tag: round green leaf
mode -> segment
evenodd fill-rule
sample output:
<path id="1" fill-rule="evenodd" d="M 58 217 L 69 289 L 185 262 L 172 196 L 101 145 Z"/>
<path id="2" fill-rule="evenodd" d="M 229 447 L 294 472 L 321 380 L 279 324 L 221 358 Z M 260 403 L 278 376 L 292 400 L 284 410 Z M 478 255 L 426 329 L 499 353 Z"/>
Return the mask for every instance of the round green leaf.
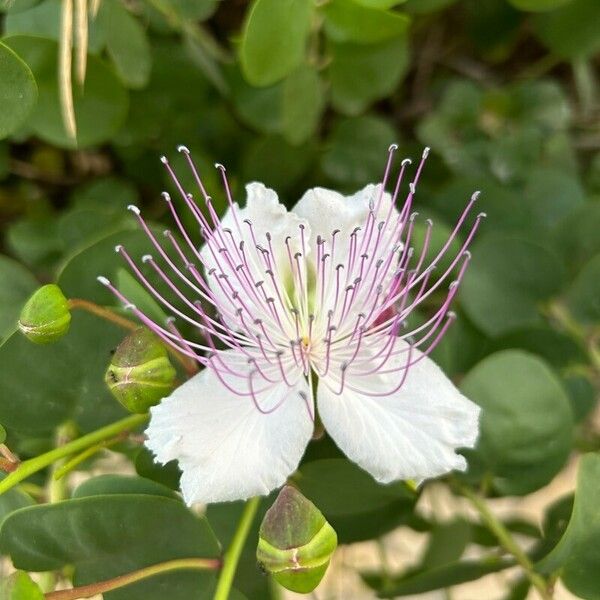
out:
<path id="1" fill-rule="evenodd" d="M 21 490 L 19 486 L 16 486 L 0 495 L 0 523 L 11 513 L 21 508 L 35 504 L 35 500 L 28 494 Z M 4 479 L 5 474 L 0 474 L 0 480 Z"/>
<path id="2" fill-rule="evenodd" d="M 581 268 L 595 255 L 600 252 L 600 237 L 598 233 L 600 229 L 600 202 L 589 202 L 584 204 L 574 212 L 565 217 L 559 224 L 554 234 L 555 244 L 567 263 L 568 268 L 576 272 Z"/>
<path id="3" fill-rule="evenodd" d="M 127 113 L 128 101 L 127 93 L 119 79 L 105 63 L 94 55 L 88 55 L 86 81 L 83 89 L 74 83 L 74 105 L 77 127 L 77 138 L 74 142 L 64 130 L 60 109 L 56 58 L 58 50 L 57 44 L 54 40 L 25 36 L 16 36 L 5 39 L 5 43 L 23 57 L 35 76 L 39 91 L 38 101 L 27 122 L 28 126 L 38 135 L 45 140 L 60 147 L 69 148 L 91 146 L 110 139 L 121 125 Z"/>
<path id="4" fill-rule="evenodd" d="M 0 104 L 3 108 L 0 112 L 0 139 L 5 138 L 21 126 L 33 109 L 36 102 L 38 92 L 36 82 L 30 68 L 12 49 L 0 42 Z"/>
<path id="5" fill-rule="evenodd" d="M 328 177 L 349 189 L 369 183 L 380 181 L 383 175 L 388 147 L 398 139 L 394 130 L 388 122 L 378 117 L 370 116 L 364 116 L 356 118 L 341 120 L 336 123 L 327 144 L 327 149 L 322 157 L 321 166 Z"/>
<path id="6" fill-rule="evenodd" d="M 309 0 L 254 0 L 244 27 L 240 52 L 241 64 L 246 79 L 253 85 L 266 86 L 281 80 L 299 64 L 304 56 L 307 37 L 309 32 L 313 3 Z"/>
<path id="7" fill-rule="evenodd" d="M 310 139 L 314 134 L 319 124 L 324 105 L 324 97 L 322 83 L 318 73 L 314 68 L 304 65 L 295 70 L 285 79 L 283 89 L 282 122 L 282 132 L 287 141 L 293 144 L 300 144 Z"/>
<path id="8" fill-rule="evenodd" d="M 12 4 L 16 7 L 23 6 L 21 10 L 10 11 L 4 22 L 4 36 L 25 35 L 52 39 L 58 41 L 61 35 L 60 29 L 61 21 L 62 0 L 48 0 L 33 2 L 29 0 L 17 0 Z M 88 51 L 95 54 L 99 53 L 104 48 L 104 29 L 97 19 L 89 19 L 88 26 Z M 79 42 L 76 36 L 73 41 L 76 47 Z"/>
<path id="9" fill-rule="evenodd" d="M 35 506 L 16 511 L 4 520 L 0 529 L 0 551 L 11 558 L 15 566 L 31 571 L 58 570 L 67 564 L 75 567 L 74 585 L 83 585 L 107 579 L 168 560 L 193 557 L 204 558 L 217 557 L 220 551 L 217 541 L 205 518 L 196 516 L 178 500 L 160 496 L 127 493 L 93 496 L 69 500 L 60 503 Z M 187 571 L 160 575 L 106 594 L 106 600 L 163 600 L 167 594 L 171 600 L 211 599 L 214 574 L 210 571 Z M 166 532 L 177 532 L 171 536 Z"/>
<path id="10" fill-rule="evenodd" d="M 526 494 L 547 484 L 562 468 L 571 451 L 573 420 L 569 399 L 558 378 L 545 362 L 531 354 L 516 349 L 494 353 L 474 367 L 466 376 L 461 385 L 463 393 L 482 407 L 480 426 L 480 436 L 475 450 L 467 452 L 471 474 L 481 472 L 492 474 L 494 489 L 503 494 Z"/>
<path id="11" fill-rule="evenodd" d="M 532 223 L 538 228 L 544 231 L 549 231 L 554 229 L 562 219 L 584 206 L 585 202 L 585 193 L 581 184 L 577 178 L 571 174 L 544 167 L 539 167 L 531 170 L 528 175 L 526 183 L 524 200 L 532 214 Z"/>
<path id="12" fill-rule="evenodd" d="M 556 9 L 572 1 L 573 0 L 508 0 L 512 5 L 521 10 L 535 12 L 541 12 Z"/>
<path id="13" fill-rule="evenodd" d="M 136 261 L 143 255 L 152 251 L 152 244 L 144 232 L 137 230 L 130 230 L 124 229 L 106 236 L 75 252 L 65 263 L 59 273 L 57 283 L 68 297 L 82 297 L 106 305 L 114 305 L 116 301 L 113 295 L 96 280 L 97 276 L 105 276 L 115 283 L 118 271 L 127 267 L 127 263 L 115 252 L 115 246 L 121 243 Z"/>
<path id="14" fill-rule="evenodd" d="M 52 346 L 36 346 L 18 332 L 13 334 L 0 345 L 0 420 L 7 428 L 30 434 L 40 434 L 47 433 L 66 420 L 74 418 L 83 430 L 90 430 L 107 424 L 124 416 L 124 411 L 111 396 L 104 384 L 103 375 L 110 360 L 110 353 L 123 337 L 123 330 L 91 315 L 74 312 L 70 332 Z"/>
<path id="15" fill-rule="evenodd" d="M 358 4 L 367 8 L 380 9 L 388 9 L 407 1 L 405 0 L 354 0 L 356 4 Z"/>
<path id="16" fill-rule="evenodd" d="M 568 292 L 567 298 L 568 306 L 577 319 L 586 324 L 593 325 L 598 325 L 600 322 L 600 253 L 587 263 L 579 274 Z"/>
<path id="17" fill-rule="evenodd" d="M 248 181 L 257 180 L 274 189 L 280 193 L 284 193 L 293 188 L 305 174 L 314 160 L 316 148 L 314 144 L 309 143 L 298 146 L 293 146 L 288 143 L 280 136 L 266 136 L 255 139 L 247 148 L 242 161 L 242 180 Z"/>
<path id="18" fill-rule="evenodd" d="M 140 494 L 152 496 L 163 496 L 168 498 L 177 499 L 178 495 L 172 490 L 156 482 L 144 478 L 119 475 L 106 474 L 90 478 L 78 486 L 73 493 L 73 498 L 78 498 L 116 494 Z"/>
<path id="19" fill-rule="evenodd" d="M 241 120 L 250 127 L 264 133 L 279 133 L 282 128 L 282 116 L 284 83 L 280 82 L 270 86 L 257 88 L 247 83 L 238 70 L 231 68 L 228 72 L 228 81 L 232 91 L 232 99 L 235 111 Z"/>
<path id="20" fill-rule="evenodd" d="M 15 329 L 18 316 L 24 303 L 37 288 L 39 284 L 36 279 L 30 272 L 15 261 L 4 256 L 0 255 L 0 280 L 2 283 L 0 286 L 0 339 L 2 339 Z"/>
<path id="21" fill-rule="evenodd" d="M 150 46 L 145 31 L 136 18 L 133 17 L 120 0 L 105 0 L 98 15 L 105 33 L 107 50 L 116 67 L 117 72 L 129 88 L 140 88 L 146 85 L 150 76 L 151 62 Z"/>
<path id="22" fill-rule="evenodd" d="M 556 10 L 537 15 L 534 22 L 534 27 L 540 39 L 550 50 L 560 57 L 568 60 L 587 57 L 592 55 L 600 49 L 600 37 L 598 31 L 600 20 L 600 3 L 596 0 L 573 0 Z"/>
<path id="23" fill-rule="evenodd" d="M 549 574 L 560 570 L 560 578 L 569 591 L 578 597 L 588 600 L 600 600 L 600 551 L 597 541 L 600 534 L 600 522 L 598 518 L 598 504 L 600 500 L 600 453 L 590 453 L 581 457 L 577 478 L 577 484 L 573 509 L 566 531 L 552 552 L 536 566 L 539 571 Z"/>
<path id="24" fill-rule="evenodd" d="M 472 259 L 461 287 L 460 296 L 463 308 L 476 325 L 491 336 L 497 336 L 518 328 L 539 324 L 542 320 L 539 310 L 539 305 L 559 291 L 564 280 L 564 270 L 562 264 L 553 253 L 538 244 L 519 238 L 500 235 L 490 235 L 483 238 L 472 247 Z"/>
<path id="25" fill-rule="evenodd" d="M 369 44 L 381 42 L 406 34 L 410 20 L 406 15 L 397 12 L 368 8 L 352 0 L 333 0 L 325 4 L 323 10 L 325 17 L 325 30 L 330 38 L 338 42 L 353 42 L 363 44 Z"/>
<path id="26" fill-rule="evenodd" d="M 330 42 L 328 47 L 331 53 L 332 59 L 329 69 L 332 103 L 337 110 L 348 115 L 359 115 L 374 101 L 390 95 L 397 87 L 407 70 L 409 63 L 409 51 L 406 36 L 400 36 L 393 39 L 375 44 L 361 45 L 354 43 L 344 43 Z"/>

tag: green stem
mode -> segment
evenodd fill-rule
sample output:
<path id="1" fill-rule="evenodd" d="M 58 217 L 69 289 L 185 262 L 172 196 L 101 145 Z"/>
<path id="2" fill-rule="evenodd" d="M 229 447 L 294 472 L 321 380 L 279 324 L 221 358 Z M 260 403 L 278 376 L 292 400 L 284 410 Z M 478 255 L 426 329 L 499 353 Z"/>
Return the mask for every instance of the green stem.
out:
<path id="1" fill-rule="evenodd" d="M 233 581 L 239 560 L 242 551 L 260 502 L 260 498 L 256 497 L 248 500 L 244 507 L 243 511 L 237 526 L 236 532 L 228 549 L 224 556 L 224 561 L 213 600 L 228 600 Z"/>
<path id="2" fill-rule="evenodd" d="M 101 441 L 111 438 L 124 431 L 134 429 L 148 420 L 149 414 L 135 414 L 83 436 L 68 443 L 36 457 L 22 462 L 19 467 L 0 481 L 0 495 L 31 475 L 52 464 L 56 461 L 81 451 Z"/>
<path id="3" fill-rule="evenodd" d="M 111 591 L 153 576 L 175 570 L 187 569 L 214 570 L 218 569 L 221 562 L 217 559 L 195 558 L 187 558 L 185 559 L 177 559 L 161 563 L 137 570 L 111 579 L 96 583 L 73 588 L 72 589 L 50 592 L 45 595 L 45 600 L 74 600 L 82 598 L 88 598 Z"/>
<path id="4" fill-rule="evenodd" d="M 140 327 L 137 323 L 119 315 L 111 309 L 99 305 L 93 302 L 84 299 L 72 298 L 68 300 L 70 310 L 78 309 L 83 310 L 126 329 L 133 331 Z"/>
<path id="5" fill-rule="evenodd" d="M 478 512 L 481 518 L 490 531 L 494 534 L 503 548 L 515 558 L 517 562 L 524 570 L 531 583 L 538 591 L 542 599 L 547 600 L 551 600 L 552 596 L 547 583 L 541 575 L 535 572 L 534 565 L 521 547 L 516 542 L 509 531 L 500 520 L 497 519 L 486 503 L 484 499 L 471 489 L 469 487 L 458 484 L 456 485 L 461 494 L 467 498 Z"/>

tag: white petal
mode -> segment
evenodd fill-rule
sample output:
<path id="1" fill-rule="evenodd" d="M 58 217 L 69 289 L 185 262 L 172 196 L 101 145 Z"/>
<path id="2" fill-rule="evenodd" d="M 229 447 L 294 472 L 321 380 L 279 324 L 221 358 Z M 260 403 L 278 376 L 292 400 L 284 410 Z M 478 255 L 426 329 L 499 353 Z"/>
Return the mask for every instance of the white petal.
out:
<path id="1" fill-rule="evenodd" d="M 381 185 L 370 184 L 351 196 L 344 196 L 336 191 L 318 187 L 308 190 L 291 211 L 309 223 L 312 233 L 312 241 L 316 244 L 316 236 L 319 235 L 328 241 L 332 233 L 336 229 L 340 231 L 338 238 L 345 249 L 349 243 L 350 235 L 356 227 L 364 227 L 369 213 L 369 205 L 376 206 L 380 197 Z M 385 193 L 380 204 L 377 219 L 383 219 L 387 213 L 390 201 L 390 195 Z M 340 246 L 340 256 L 344 256 L 344 252 Z"/>
<path id="2" fill-rule="evenodd" d="M 357 193 L 346 197 L 334 191 L 322 188 L 309 189 L 292 210 L 310 223 L 312 234 L 313 254 L 318 255 L 315 246 L 319 235 L 325 242 L 324 252 L 330 254 L 325 279 L 325 288 L 321 310 L 317 311 L 315 329 L 324 338 L 328 319 L 328 310 L 333 308 L 337 292 L 335 267 L 340 264 L 344 266 L 342 277 L 343 290 L 349 284 L 358 285 L 351 308 L 347 312 L 341 325 L 340 321 L 343 301 L 338 302 L 332 322 L 338 327 L 335 336 L 346 335 L 354 328 L 359 312 L 370 314 L 372 306 L 367 300 L 374 300 L 373 288 L 380 284 L 385 288 L 391 282 L 398 256 L 394 254 L 388 264 L 388 259 L 398 239 L 397 219 L 398 211 L 392 206 L 390 193 L 382 193 L 382 186 L 370 184 Z M 350 260 L 351 236 L 356 229 L 355 257 Z M 388 266 L 384 277 L 380 277 L 377 264 L 380 259 Z M 332 233 L 335 229 L 339 231 L 332 245 Z M 373 217 L 368 218 L 372 210 Z"/>
<path id="3" fill-rule="evenodd" d="M 313 432 L 313 424 L 306 403 L 299 393 L 309 395 L 308 387 L 303 377 L 298 377 L 293 388 L 281 383 L 266 386 L 257 380 L 256 389 L 269 388 L 257 395 L 261 410 L 267 410 L 281 403 L 280 407 L 267 415 L 259 411 L 249 396 L 238 396 L 226 388 L 211 368 L 207 368 L 175 390 L 173 394 L 151 409 L 151 421 L 146 432 L 148 438 L 146 444 L 161 464 L 177 459 L 182 472 L 181 488 L 186 503 L 206 503 L 245 499 L 258 495 L 264 495 L 283 484 L 288 476 L 296 469 Z M 221 353 L 235 369 L 248 368 L 246 359 L 233 352 Z M 242 388 L 240 379 L 231 377 L 233 386 Z"/>
<path id="4" fill-rule="evenodd" d="M 262 254 L 257 245 L 267 250 L 271 247 L 274 255 L 271 259 L 272 269 L 279 282 L 280 292 L 290 278 L 289 258 L 285 240 L 289 235 L 292 254 L 301 250 L 300 226 L 304 227 L 305 240 L 310 237 L 310 228 L 305 220 L 290 212 L 279 201 L 276 193 L 261 183 L 254 182 L 246 185 L 247 197 L 246 206 L 240 209 L 236 203 L 233 209 L 229 209 L 221 221 L 221 229 L 215 232 L 211 245 L 205 244 L 201 250 L 201 255 L 205 263 L 206 278 L 218 304 L 217 308 L 229 326 L 235 329 L 244 329 L 235 311 L 243 305 L 232 296 L 234 292 L 239 294 L 246 308 L 245 323 L 252 322 L 258 318 L 263 320 L 268 330 L 277 338 L 280 329 L 264 302 L 264 294 L 254 286 L 260 281 L 268 297 L 279 298 L 272 279 L 267 273 L 268 267 Z M 241 271 L 235 270 L 246 260 L 247 266 Z M 240 241 L 244 246 L 243 256 L 239 249 Z M 286 343 L 294 334 L 285 336 Z M 271 235 L 271 246 L 268 241 L 267 234 Z M 212 275 L 208 272 L 213 268 L 217 269 Z"/>
<path id="5" fill-rule="evenodd" d="M 459 448 L 474 447 L 478 434 L 479 407 L 462 395 L 436 364 L 426 356 L 411 367 L 403 386 L 391 396 L 377 396 L 351 391 L 349 386 L 371 393 L 393 390 L 402 373 L 359 376 L 358 372 L 368 372 L 370 360 L 361 362 L 355 369 L 348 368 L 345 376 L 346 386 L 341 395 L 335 394 L 340 391 L 339 363 L 331 371 L 331 375 L 318 383 L 318 410 L 325 428 L 343 452 L 380 482 L 385 483 L 401 479 L 421 480 L 438 476 L 453 470 L 465 470 L 467 465 L 465 458 L 454 451 Z M 395 360 L 395 366 L 402 366 L 406 360 L 406 355 Z M 418 350 L 413 350 L 412 360 L 422 355 Z"/>

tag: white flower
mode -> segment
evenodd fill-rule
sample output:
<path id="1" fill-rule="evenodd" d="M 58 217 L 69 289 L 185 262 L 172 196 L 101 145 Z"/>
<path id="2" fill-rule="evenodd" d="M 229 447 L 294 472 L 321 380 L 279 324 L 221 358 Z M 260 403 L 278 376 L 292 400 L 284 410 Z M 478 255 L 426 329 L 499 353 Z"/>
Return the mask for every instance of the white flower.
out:
<path id="1" fill-rule="evenodd" d="M 415 215 L 411 213 L 416 186 L 427 152 L 423 156 L 400 211 L 395 204 L 409 160 L 403 160 L 393 194 L 384 193 L 396 148 L 391 146 L 382 185 L 369 185 L 349 198 L 325 188 L 309 189 L 289 213 L 273 191 L 258 182 L 247 185 L 247 203 L 242 209 L 231 198 L 224 168 L 219 164 L 230 205 L 226 215 L 219 221 L 186 147 L 179 148 L 188 161 L 204 199 L 204 212 L 181 186 L 166 159 L 162 159 L 198 224 L 205 245 L 198 249 L 198 237 L 187 233 L 168 195 L 164 195 L 185 243 L 181 245 L 167 230 L 164 243 L 159 242 L 135 208 L 131 207 L 161 258 L 143 257 L 187 309 L 181 312 L 147 280 L 123 247 L 116 247 L 151 294 L 179 318 L 197 327 L 203 334 L 202 343 L 184 339 L 171 320 L 165 326 L 151 321 L 104 278 L 99 278 L 161 338 L 206 367 L 152 409 L 146 444 L 161 464 L 176 459 L 182 471 L 181 488 L 186 502 L 221 502 L 266 494 L 280 485 L 296 469 L 313 434 L 316 410 L 329 435 L 346 455 L 384 484 L 399 479 L 423 480 L 466 467 L 466 459 L 455 451 L 476 444 L 479 408 L 463 396 L 428 356 L 454 318 L 449 309 L 470 257 L 467 248 L 483 215 L 478 215 L 449 266 L 434 279 L 430 275 L 458 233 L 476 198 L 475 193 L 443 248 L 430 264 L 425 264 L 432 223 L 428 222 L 424 244 L 416 249 L 411 244 Z M 411 331 L 404 330 L 407 317 L 437 290 L 446 297 L 425 323 Z"/>

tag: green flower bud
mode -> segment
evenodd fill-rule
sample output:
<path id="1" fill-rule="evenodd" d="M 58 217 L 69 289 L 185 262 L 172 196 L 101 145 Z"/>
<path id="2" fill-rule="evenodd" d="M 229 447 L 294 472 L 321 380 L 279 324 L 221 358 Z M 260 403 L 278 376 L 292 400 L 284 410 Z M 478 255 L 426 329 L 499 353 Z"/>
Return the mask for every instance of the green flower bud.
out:
<path id="1" fill-rule="evenodd" d="M 38 344 L 47 344 L 57 341 L 68 332 L 71 320 L 71 316 L 68 301 L 58 286 L 54 284 L 48 284 L 38 289 L 29 299 L 22 310 L 18 324 L 20 330 L 28 339 Z"/>
<path id="2" fill-rule="evenodd" d="M 315 589 L 326 572 L 331 557 L 337 545 L 337 534 L 315 505 L 303 496 L 298 490 L 291 486 L 285 486 L 279 494 L 275 502 L 266 513 L 260 528 L 257 555 L 258 561 L 265 570 L 270 573 L 278 583 L 287 589 L 299 593 L 308 593 Z"/>
<path id="3" fill-rule="evenodd" d="M 173 390 L 176 372 L 169 360 L 165 347 L 155 335 L 145 328 L 139 328 L 123 340 L 116 351 L 105 375 L 105 380 L 114 397 L 128 410 L 135 413 L 146 413 L 151 406 L 158 404 L 160 400 Z"/>

